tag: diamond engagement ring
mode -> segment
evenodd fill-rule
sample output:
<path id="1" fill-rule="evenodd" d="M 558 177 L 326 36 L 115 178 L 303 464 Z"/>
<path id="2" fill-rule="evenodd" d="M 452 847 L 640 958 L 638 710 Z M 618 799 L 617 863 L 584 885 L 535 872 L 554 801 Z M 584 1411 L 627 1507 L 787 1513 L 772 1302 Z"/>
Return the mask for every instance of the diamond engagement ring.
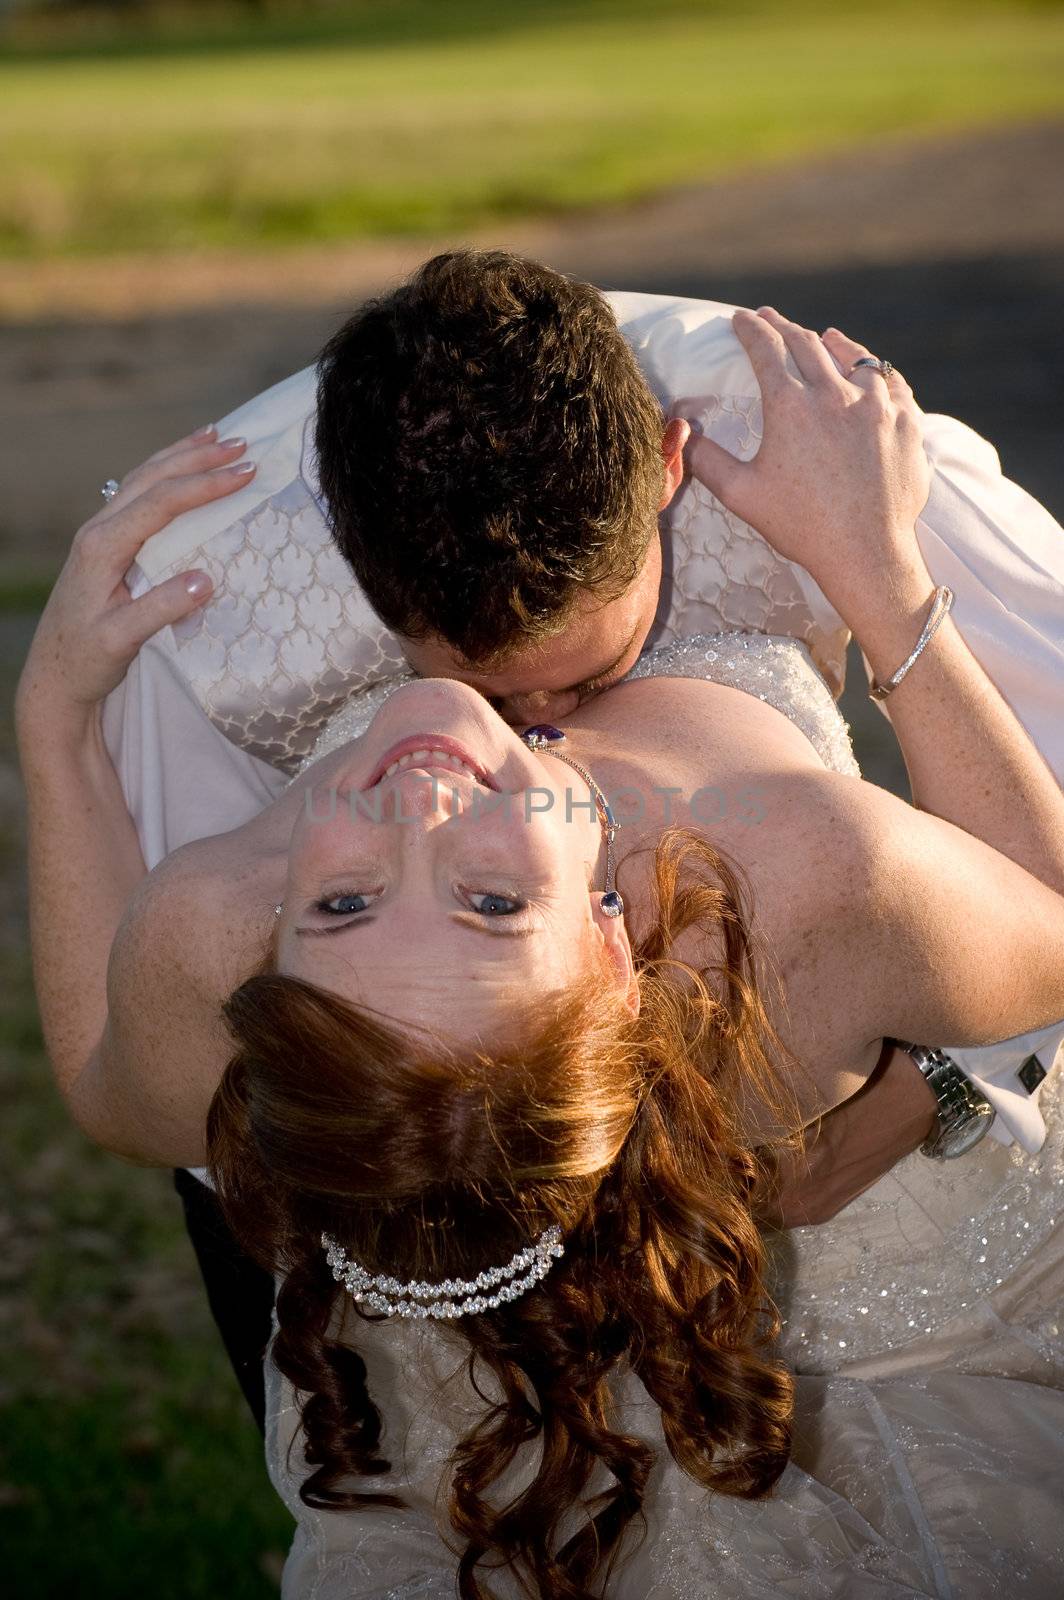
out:
<path id="1" fill-rule="evenodd" d="M 891 362 L 870 356 L 866 356 L 855 361 L 851 367 L 847 376 L 851 376 L 858 368 L 867 367 L 877 372 L 885 378 L 889 378 L 896 370 Z"/>
<path id="2" fill-rule="evenodd" d="M 113 478 L 110 478 L 101 486 L 100 493 L 105 500 L 109 502 L 119 493 L 120 487 L 119 481 Z"/>

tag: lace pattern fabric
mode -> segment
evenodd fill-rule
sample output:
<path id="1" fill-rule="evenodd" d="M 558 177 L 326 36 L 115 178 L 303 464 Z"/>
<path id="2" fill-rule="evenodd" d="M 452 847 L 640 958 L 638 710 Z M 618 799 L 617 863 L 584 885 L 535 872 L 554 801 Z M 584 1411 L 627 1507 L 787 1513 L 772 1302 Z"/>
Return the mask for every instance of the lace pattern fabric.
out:
<path id="1" fill-rule="evenodd" d="M 193 550 L 186 551 L 152 577 L 155 584 L 192 566 L 208 571 L 215 586 L 211 601 L 172 628 L 175 665 L 215 726 L 239 747 L 291 776 L 313 748 L 322 726 L 356 694 L 406 671 L 399 643 L 371 610 L 329 534 L 316 499 L 300 477 Z"/>
<path id="2" fill-rule="evenodd" d="M 849 631 L 838 617 L 823 607 L 814 613 L 807 592 L 808 576 L 772 549 L 758 532 L 732 512 L 697 480 L 689 476 L 661 517 L 665 555 L 666 599 L 655 630 L 656 643 L 671 644 L 690 635 L 740 631 L 786 636 L 803 641 L 834 696 L 842 691 Z M 727 394 L 675 401 L 670 414 L 690 419 L 694 431 L 704 434 L 741 459 L 748 460 L 758 450 L 764 430 L 760 397 Z"/>
<path id="3" fill-rule="evenodd" d="M 645 1440 L 657 1452 L 645 1501 L 647 1536 L 629 1525 L 608 1594 L 620 1600 L 803 1600 L 997 1600 L 1002 1593 L 1040 1600 L 1059 1593 L 1064 1574 L 1059 1505 L 1064 1485 L 1064 1393 L 1035 1383 L 955 1371 L 945 1365 L 910 1375 L 799 1377 L 795 1457 L 769 1500 L 753 1503 L 712 1495 L 677 1468 L 666 1448 L 656 1407 L 627 1367 L 613 1374 L 616 1426 Z M 281 1587 L 284 1600 L 410 1600 L 454 1596 L 459 1541 L 446 1520 L 447 1454 L 474 1418 L 461 1402 L 450 1417 L 424 1392 L 423 1346 L 409 1347 L 407 1325 L 352 1334 L 370 1369 L 370 1394 L 386 1405 L 385 1451 L 393 1461 L 397 1445 L 406 1469 L 375 1480 L 366 1488 L 401 1492 L 410 1509 L 333 1513 L 308 1510 L 298 1498 L 300 1447 L 298 1404 L 289 1386 L 268 1366 L 268 1446 L 272 1480 L 299 1524 Z M 518 1600 L 521 1591 L 508 1571 L 490 1576 L 490 1592 L 500 1600 Z M 380 1340 L 389 1339 L 396 1387 L 381 1387 Z M 586 1501 L 609 1485 L 609 1474 L 598 1466 L 585 1492 Z M 582 1515 L 578 1509 L 563 1523 L 562 1540 L 577 1530 Z M 508 1497 L 524 1486 L 510 1471 L 504 1486 Z M 396 1426 L 395 1394 L 403 1395 L 404 1419 Z M 491 1502 L 506 1503 L 497 1484 Z"/>

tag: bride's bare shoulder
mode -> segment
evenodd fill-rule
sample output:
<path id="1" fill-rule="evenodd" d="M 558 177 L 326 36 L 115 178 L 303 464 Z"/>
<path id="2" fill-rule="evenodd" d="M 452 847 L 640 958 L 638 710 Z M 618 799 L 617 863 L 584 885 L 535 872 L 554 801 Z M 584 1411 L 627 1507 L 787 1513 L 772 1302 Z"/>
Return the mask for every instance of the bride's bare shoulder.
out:
<path id="1" fill-rule="evenodd" d="M 206 1112 L 232 1050 L 221 1014 L 221 1003 L 266 956 L 273 923 L 271 893 L 283 867 L 247 848 L 230 833 L 180 847 L 144 876 L 130 900 L 112 946 L 107 975 L 108 1016 L 100 1047 L 79 1082 L 75 1116 L 92 1139 L 128 1159 L 144 1164 L 199 1165 L 203 1161 Z"/>
<path id="2" fill-rule="evenodd" d="M 652 678 L 622 682 L 581 707 L 577 720 L 606 733 L 623 734 L 626 744 L 645 735 L 661 751 L 688 753 L 695 761 L 705 759 L 738 765 L 777 766 L 781 764 L 823 768 L 822 761 L 801 729 L 782 711 L 747 690 L 696 678 Z"/>
<path id="3" fill-rule="evenodd" d="M 273 907 L 283 896 L 291 822 L 260 815 L 226 833 L 191 842 L 173 851 L 145 877 L 127 911 L 126 921 L 138 927 L 137 939 L 146 939 L 184 991 L 199 997 L 205 1007 L 216 1008 L 264 957 L 273 927 Z M 279 801 L 269 811 L 281 809 Z"/>

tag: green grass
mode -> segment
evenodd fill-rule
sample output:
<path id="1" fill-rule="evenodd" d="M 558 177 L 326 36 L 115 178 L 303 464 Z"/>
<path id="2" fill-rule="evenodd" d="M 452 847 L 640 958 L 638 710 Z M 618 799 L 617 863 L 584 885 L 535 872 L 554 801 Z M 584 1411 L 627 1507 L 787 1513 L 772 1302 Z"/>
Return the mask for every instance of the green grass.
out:
<path id="1" fill-rule="evenodd" d="M 0 1203 L 5 1233 L 0 1298 L 4 1353 L 0 1389 L 0 1538 L 8 1593 L 30 1596 L 129 1597 L 151 1594 L 154 1600 L 265 1600 L 275 1587 L 293 1525 L 266 1478 L 262 1446 L 209 1318 L 169 1173 L 133 1169 L 90 1147 L 65 1117 L 41 1047 L 26 961 L 8 952 L 1 962 L 0 1050 L 4 1063 L 0 1110 L 6 1140 Z M 10 870 L 12 838 L 6 829 L 2 852 Z"/>
<path id="2" fill-rule="evenodd" d="M 0 560 L 0 619 L 13 615 L 21 617 L 39 615 L 45 604 L 54 585 L 57 573 L 14 566 L 7 566 Z"/>
<path id="3" fill-rule="evenodd" d="M 0 1240 L 0 1539 L 4 1593 L 33 1600 L 218 1600 L 268 1600 L 290 1541 L 293 1524 L 266 1477 L 262 1445 L 213 1327 L 169 1173 L 132 1168 L 91 1147 L 69 1120 L 50 1079 L 32 992 L 25 921 L 24 838 L 10 721 L 0 717 Z M 0 614 L 0 697 L 8 704 L 32 626 L 25 615 Z"/>
<path id="4" fill-rule="evenodd" d="M 652 7 L 615 0 L 487 7 L 483 0 L 396 0 L 391 6 L 226 24 L 212 35 L 171 29 L 150 40 L 119 31 L 96 42 L 7 50 L 0 61 L 0 253 L 19 258 L 194 247 L 269 246 L 375 235 L 461 230 L 488 219 L 626 200 L 675 183 L 864 141 L 1064 113 L 1064 12 L 1059 8 L 896 4 L 854 10 L 827 5 L 808 12 L 764 2 L 744 9 L 680 0 Z"/>

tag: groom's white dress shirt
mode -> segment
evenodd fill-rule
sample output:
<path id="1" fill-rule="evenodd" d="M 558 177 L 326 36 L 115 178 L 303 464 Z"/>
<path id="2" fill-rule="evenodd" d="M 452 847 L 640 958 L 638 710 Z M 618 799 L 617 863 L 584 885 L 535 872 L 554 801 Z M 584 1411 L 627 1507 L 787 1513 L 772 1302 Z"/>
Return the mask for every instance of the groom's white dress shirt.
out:
<path id="1" fill-rule="evenodd" d="M 244 435 L 258 470 L 252 483 L 230 497 L 183 516 L 144 545 L 126 579 L 134 596 L 177 571 L 203 567 L 216 583 L 212 599 L 193 616 L 151 638 L 103 709 L 105 735 L 150 869 L 173 848 L 246 822 L 278 794 L 332 711 L 354 694 L 403 670 L 398 642 L 375 616 L 330 538 L 319 498 L 313 444 L 315 373 L 307 368 L 223 419 L 223 433 Z M 953 418 L 927 416 L 924 439 L 933 470 L 930 497 L 917 529 L 932 577 L 955 590 L 954 618 L 963 636 L 1064 783 L 1064 530 L 1024 491 L 1003 477 L 994 448 Z M 733 628 L 802 637 L 833 690 L 841 690 L 848 631 L 807 572 L 782 558 L 698 483 L 687 480 L 662 519 L 666 582 L 650 646 L 687 634 Z M 755 455 L 761 436 L 761 402 L 748 359 L 731 329 L 731 306 L 618 292 L 608 298 L 666 412 L 683 416 L 741 458 Z M 1045 1138 L 1037 1091 L 1064 1038 L 1062 1025 L 987 1048 L 949 1050 L 999 1110 L 994 1133 L 1034 1151 Z"/>

